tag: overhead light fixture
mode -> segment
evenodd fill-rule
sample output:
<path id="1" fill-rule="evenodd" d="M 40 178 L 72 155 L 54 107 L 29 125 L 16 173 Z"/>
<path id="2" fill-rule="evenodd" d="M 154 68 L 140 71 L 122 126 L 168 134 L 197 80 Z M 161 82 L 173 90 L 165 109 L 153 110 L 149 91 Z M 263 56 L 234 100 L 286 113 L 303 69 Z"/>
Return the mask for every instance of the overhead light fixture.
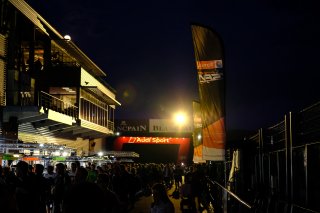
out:
<path id="1" fill-rule="evenodd" d="M 65 40 L 70 41 L 71 40 L 71 36 L 69 35 L 65 35 L 64 38 Z"/>

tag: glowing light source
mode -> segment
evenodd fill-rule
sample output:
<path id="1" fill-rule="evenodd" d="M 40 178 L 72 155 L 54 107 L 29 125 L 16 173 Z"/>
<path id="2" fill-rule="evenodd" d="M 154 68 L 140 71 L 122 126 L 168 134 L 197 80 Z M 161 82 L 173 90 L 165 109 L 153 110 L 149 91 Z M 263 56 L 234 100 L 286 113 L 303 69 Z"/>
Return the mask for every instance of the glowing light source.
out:
<path id="1" fill-rule="evenodd" d="M 200 140 L 201 140 L 202 137 L 201 134 L 198 134 L 197 139 Z"/>
<path id="2" fill-rule="evenodd" d="M 102 157 L 103 156 L 103 152 L 99 152 L 98 155 L 98 156 Z"/>
<path id="3" fill-rule="evenodd" d="M 187 119 L 186 120 L 186 115 L 184 113 L 180 112 L 178 114 L 177 112 L 174 116 L 174 119 L 177 124 L 181 125 L 185 124 Z"/>
<path id="4" fill-rule="evenodd" d="M 69 35 L 65 35 L 64 38 L 65 40 L 70 41 L 71 40 L 71 36 Z"/>

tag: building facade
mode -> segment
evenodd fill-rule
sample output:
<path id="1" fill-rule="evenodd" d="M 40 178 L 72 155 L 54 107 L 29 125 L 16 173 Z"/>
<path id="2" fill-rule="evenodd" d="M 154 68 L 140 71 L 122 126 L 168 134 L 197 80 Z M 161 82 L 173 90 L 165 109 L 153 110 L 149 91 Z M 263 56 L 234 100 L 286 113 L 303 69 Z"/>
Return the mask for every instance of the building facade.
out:
<path id="1" fill-rule="evenodd" d="M 29 142 L 61 144 L 75 147 L 83 154 L 89 154 L 94 151 L 94 146 L 101 138 L 114 133 L 114 110 L 120 104 L 116 99 L 115 91 L 105 81 L 106 74 L 70 40 L 66 39 L 23 0 L 5 0 L 0 2 L 0 108 L 0 143 Z"/>

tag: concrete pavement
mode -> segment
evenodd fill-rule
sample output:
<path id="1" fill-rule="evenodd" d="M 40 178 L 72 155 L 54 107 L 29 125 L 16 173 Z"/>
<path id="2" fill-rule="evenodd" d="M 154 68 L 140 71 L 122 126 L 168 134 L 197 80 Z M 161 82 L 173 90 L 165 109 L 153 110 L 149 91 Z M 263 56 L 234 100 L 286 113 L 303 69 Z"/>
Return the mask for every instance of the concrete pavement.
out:
<path id="1" fill-rule="evenodd" d="M 149 197 L 144 196 L 140 197 L 138 201 L 135 204 L 135 208 L 128 212 L 133 213 L 150 213 L 150 210 L 151 204 L 153 201 L 152 195 L 148 196 Z M 175 213 L 181 213 L 180 206 L 180 197 L 179 199 L 175 199 L 170 196 L 174 190 L 175 188 L 173 184 L 173 186 L 169 191 L 168 189 L 168 194 L 170 198 L 170 199 L 173 203 L 175 208 Z"/>

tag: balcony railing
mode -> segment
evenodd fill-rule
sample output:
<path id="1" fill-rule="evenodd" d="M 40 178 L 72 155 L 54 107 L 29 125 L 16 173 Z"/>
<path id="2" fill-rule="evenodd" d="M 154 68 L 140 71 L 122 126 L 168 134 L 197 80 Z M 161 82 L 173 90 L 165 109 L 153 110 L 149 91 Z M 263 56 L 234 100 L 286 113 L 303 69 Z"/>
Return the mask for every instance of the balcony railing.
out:
<path id="1" fill-rule="evenodd" d="M 92 96 L 86 96 L 86 98 L 82 97 L 81 99 L 80 97 L 80 104 L 81 108 L 80 113 L 80 118 L 82 119 L 93 123 L 107 128 L 110 130 L 114 131 L 114 123 L 112 119 L 113 112 L 112 111 L 113 109 L 107 105 L 103 106 L 103 104 L 98 104 L 103 102 L 101 102 Z"/>
<path id="2" fill-rule="evenodd" d="M 114 131 L 114 122 L 109 120 L 108 119 L 108 123 L 107 126 L 108 124 L 107 128 L 113 131 Z"/>
<path id="3" fill-rule="evenodd" d="M 77 107 L 70 103 L 64 101 L 49 94 L 42 91 L 41 90 L 39 97 L 39 106 L 43 107 L 46 109 L 50 109 L 61 113 L 72 117 L 76 119 L 78 119 L 78 107 Z"/>

